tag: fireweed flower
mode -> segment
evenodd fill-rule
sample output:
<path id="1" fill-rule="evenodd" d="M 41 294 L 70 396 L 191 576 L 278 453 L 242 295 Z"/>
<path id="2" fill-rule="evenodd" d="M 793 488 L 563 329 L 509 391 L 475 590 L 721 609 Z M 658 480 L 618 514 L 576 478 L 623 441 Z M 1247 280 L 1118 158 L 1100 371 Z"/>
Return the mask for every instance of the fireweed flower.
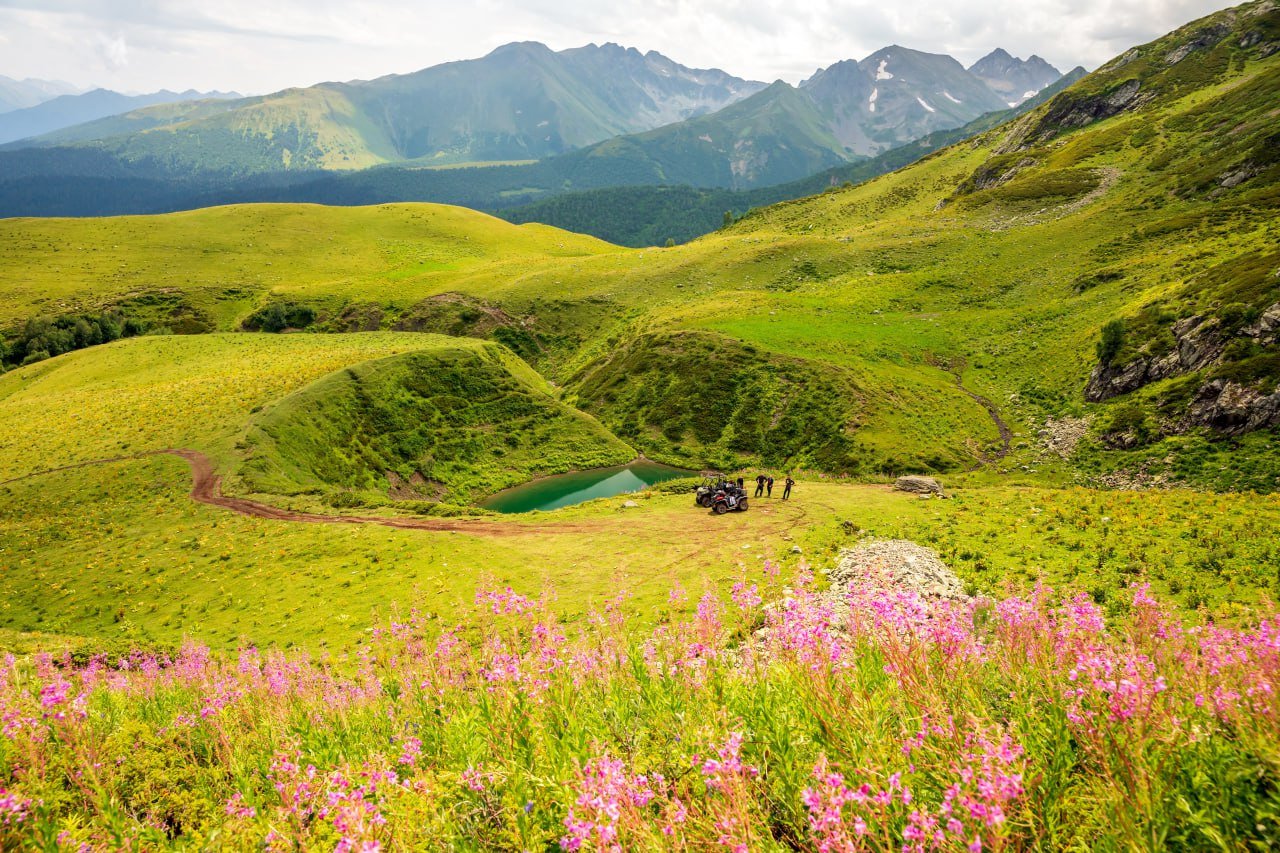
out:
<path id="1" fill-rule="evenodd" d="M 461 782 L 465 787 L 474 792 L 480 793 L 486 790 L 485 780 L 487 775 L 477 768 L 469 766 L 461 773 Z"/>
<path id="2" fill-rule="evenodd" d="M 758 776 L 758 769 L 741 761 L 740 752 L 744 737 L 741 732 L 731 732 L 724 744 L 717 749 L 717 758 L 705 760 L 700 769 L 709 788 L 725 789 L 737 779 L 749 779 Z"/>
<path id="3" fill-rule="evenodd" d="M 32 801 L 0 787 L 0 825 L 15 825 L 26 820 L 28 816 Z"/>
<path id="4" fill-rule="evenodd" d="M 758 592 L 757 584 L 748 585 L 744 582 L 736 582 L 733 586 L 731 593 L 732 600 L 744 614 L 753 610 L 761 604 L 762 600 Z"/>
<path id="5" fill-rule="evenodd" d="M 506 590 L 478 596 L 473 621 L 440 630 L 418 616 L 390 621 L 350 655 L 326 659 L 249 647 L 226 656 L 188 642 L 175 655 L 96 656 L 78 667 L 67 655 L 0 658 L 0 749 L 10 758 L 0 791 L 0 847 L 21 849 L 31 837 L 54 837 L 66 819 L 80 822 L 67 843 L 108 838 L 100 817 L 69 804 L 130 784 L 139 767 L 189 758 L 194 744 L 211 828 L 225 828 L 230 843 L 269 849 L 377 850 L 410 832 L 408 814 L 448 814 L 433 829 L 476 838 L 483 821 L 518 822 L 568 849 L 741 848 L 769 835 L 780 815 L 799 814 L 785 829 L 803 847 L 820 851 L 1018 849 L 1044 843 L 1026 809 L 1044 802 L 1070 818 L 1081 808 L 1041 782 L 1054 772 L 1052 758 L 1035 752 L 1069 740 L 1082 759 L 1071 771 L 1091 791 L 1090 808 L 1112 810 L 1142 830 L 1142 808 L 1128 779 L 1098 768 L 1131 767 L 1141 783 L 1195 799 L 1175 770 L 1209 751 L 1225 770 L 1254 767 L 1280 734 L 1280 616 L 1270 613 L 1250 627 L 1185 624 L 1140 584 L 1107 616 L 1089 597 L 1062 598 L 1046 588 L 988 603 L 951 603 L 856 585 L 844 596 L 814 589 L 803 577 L 782 599 L 761 607 L 759 590 L 744 580 L 732 589 L 728 615 L 716 594 L 703 597 L 694 616 L 642 630 L 616 600 L 589 619 L 562 625 L 544 605 Z M 115 828 L 121 843 L 143 849 L 168 828 L 145 808 Z M 530 777 L 526 756 L 553 743 L 571 772 Z M 745 720 L 697 757 L 682 752 L 720 719 Z M 107 713 L 129 727 L 127 745 L 105 743 Z M 811 777 L 794 790 L 772 782 L 794 777 L 796 760 Z M 760 749 L 744 757 L 748 724 Z M 1233 824 L 1232 832 L 1247 833 L 1261 818 Z M 759 619 L 760 632 L 730 631 Z M 766 696 L 771 720 L 754 716 Z M 846 743 L 819 733 L 851 732 Z M 1127 846 L 1120 829 L 1106 843 Z M 645 729 L 661 719 L 661 738 Z M 521 804 L 539 802 L 526 819 Z"/>
<path id="6" fill-rule="evenodd" d="M 640 810 L 649 805 L 657 795 L 655 790 L 664 787 L 661 776 L 653 778 L 643 774 L 631 775 L 622 761 L 606 755 L 591 759 L 581 770 L 577 786 L 578 793 L 563 823 L 567 831 L 559 843 L 563 850 L 580 850 L 584 844 L 591 848 L 618 851 L 625 849 L 620 842 L 620 824 L 628 817 L 634 820 Z"/>

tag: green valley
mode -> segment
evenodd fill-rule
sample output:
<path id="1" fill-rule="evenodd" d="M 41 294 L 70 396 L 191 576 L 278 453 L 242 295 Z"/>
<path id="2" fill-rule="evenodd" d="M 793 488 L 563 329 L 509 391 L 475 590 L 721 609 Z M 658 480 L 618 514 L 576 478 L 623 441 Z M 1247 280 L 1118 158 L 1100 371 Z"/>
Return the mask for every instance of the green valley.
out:
<path id="1" fill-rule="evenodd" d="M 346 207 L 291 201 L 204 206 L 176 214 L 0 218 L 0 849 L 13 850 L 1273 850 L 1280 843 L 1280 5 L 1263 0 L 1224 10 L 1126 52 L 1085 75 L 995 51 L 968 69 L 945 56 L 891 48 L 769 88 L 616 47 L 509 45 L 482 61 L 231 102 L 168 105 L 104 120 L 111 146 L 65 131 L 74 167 L 56 180 L 12 150 L 0 162 L 31 168 L 0 189 L 129 204 L 130 157 L 173 151 L 230 172 L 297 155 L 298 174 L 268 179 L 283 200 L 306 183 L 309 165 L 399 165 L 317 179 L 353 202 L 372 183 L 410 195 L 414 180 L 493 194 L 518 223 L 460 206 L 406 202 Z M 495 509 L 488 498 L 541 490 L 560 500 Z"/>

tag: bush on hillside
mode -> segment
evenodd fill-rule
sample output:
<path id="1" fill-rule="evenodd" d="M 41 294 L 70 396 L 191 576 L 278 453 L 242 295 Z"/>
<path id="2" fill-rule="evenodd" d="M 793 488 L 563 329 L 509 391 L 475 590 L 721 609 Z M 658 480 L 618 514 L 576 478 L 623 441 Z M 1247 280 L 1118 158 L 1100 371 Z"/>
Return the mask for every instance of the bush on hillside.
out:
<path id="1" fill-rule="evenodd" d="M 242 322 L 242 326 L 245 330 L 278 333 L 288 329 L 304 329 L 315 323 L 316 315 L 314 309 L 307 306 L 294 303 L 272 303 L 257 310 Z"/>
<path id="2" fill-rule="evenodd" d="M 70 314 L 57 317 L 30 317 L 7 343 L 0 346 L 0 356 L 8 364 L 28 364 L 65 353 L 141 334 L 145 330 L 137 321 L 126 320 L 116 311 Z"/>
<path id="3" fill-rule="evenodd" d="M 1107 323 L 1102 327 L 1100 339 L 1097 345 L 1097 355 L 1100 362 L 1105 365 L 1109 365 L 1124 345 L 1126 332 L 1124 320 L 1115 319 Z"/>

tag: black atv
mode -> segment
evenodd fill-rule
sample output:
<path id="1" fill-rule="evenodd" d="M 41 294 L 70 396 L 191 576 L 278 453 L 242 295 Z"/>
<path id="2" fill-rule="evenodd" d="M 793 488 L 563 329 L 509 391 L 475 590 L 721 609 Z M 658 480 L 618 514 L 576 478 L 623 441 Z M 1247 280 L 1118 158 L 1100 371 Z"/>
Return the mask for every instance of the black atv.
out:
<path id="1" fill-rule="evenodd" d="M 734 483 L 724 483 L 722 488 L 718 489 L 712 497 L 711 508 L 714 513 L 719 515 L 734 511 L 744 512 L 748 510 L 748 498 L 745 490 Z"/>

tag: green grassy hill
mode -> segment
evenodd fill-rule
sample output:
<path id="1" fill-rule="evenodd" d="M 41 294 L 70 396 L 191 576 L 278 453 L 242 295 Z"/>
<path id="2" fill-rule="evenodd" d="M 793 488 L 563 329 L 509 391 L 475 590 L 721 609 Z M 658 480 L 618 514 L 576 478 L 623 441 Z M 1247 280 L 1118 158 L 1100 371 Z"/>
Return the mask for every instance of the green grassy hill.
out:
<path id="1" fill-rule="evenodd" d="M 235 471 L 244 490 L 277 497 L 316 492 L 327 496 L 331 505 L 375 503 L 389 499 L 427 504 L 444 502 L 464 505 L 538 476 L 629 463 L 637 454 L 592 419 L 557 400 L 547 382 L 500 345 L 453 338 L 443 345 L 357 365 L 328 376 L 269 407 L 252 419 L 243 442 L 245 457 Z"/>
<path id="2" fill-rule="evenodd" d="M 191 316 L 205 329 L 232 329 L 269 297 L 340 306 L 367 300 L 383 306 L 405 308 L 476 270 L 498 277 L 559 259 L 618 253 L 619 249 L 592 238 L 535 225 L 518 227 L 470 210 L 432 205 L 408 205 L 353 209 L 265 205 L 209 209 L 163 216 L 93 219 L 0 219 L 0 264 L 6 272 L 6 285 L 0 292 L 0 324 L 13 328 L 34 314 L 57 314 L 112 307 L 166 325 L 173 316 Z"/>
<path id="3" fill-rule="evenodd" d="M 764 90 L 715 113 L 644 133 L 617 137 L 566 156 L 560 169 L 573 176 L 574 182 L 589 186 L 601 183 L 592 173 L 601 172 L 612 176 L 613 183 L 638 183 L 737 188 L 776 184 L 804 177 L 850 159 L 842 145 L 826 125 L 812 101 L 803 93 L 780 80 Z"/>
<path id="4" fill-rule="evenodd" d="M 528 592 L 552 584 L 560 612 L 573 619 L 626 588 L 629 606 L 654 621 L 694 607 L 668 601 L 672 588 L 719 588 L 760 572 L 764 556 L 793 567 L 802 558 L 824 566 L 839 548 L 865 535 L 909 538 L 935 546 L 973 588 L 990 592 L 1045 581 L 1119 605 L 1126 582 L 1141 577 L 1190 608 L 1204 604 L 1221 617 L 1240 617 L 1275 588 L 1271 533 L 1280 521 L 1280 496 L 1208 495 L 1185 491 L 1132 493 L 1054 487 L 1040 475 L 948 477 L 954 500 L 925 501 L 875 485 L 859 485 L 802 473 L 794 502 L 760 501 L 749 513 L 710 520 L 682 494 L 636 495 L 640 507 L 624 508 L 622 497 L 527 517 L 457 520 L 459 530 L 435 531 L 252 518 L 191 500 L 188 466 L 172 456 L 150 456 L 64 470 L 59 467 L 177 447 L 201 450 L 213 459 L 229 493 L 244 494 L 264 477 L 291 495 L 257 495 L 269 502 L 332 513 L 423 517 L 421 496 L 357 493 L 346 478 L 411 456 L 414 436 L 423 436 L 417 388 L 440 389 L 439 359 L 457 359 L 464 367 L 496 350 L 493 345 L 421 334 L 366 333 L 341 335 L 225 334 L 136 338 L 65 355 L 0 376 L 0 630 L 74 636 L 91 649 L 121 649 L 135 643 L 173 645 L 193 636 L 227 649 L 250 642 L 343 648 L 397 608 L 445 618 L 473 600 L 477 587 L 509 584 Z M 444 412 L 439 394 L 430 399 L 440 418 L 473 425 L 473 462 L 455 484 L 473 488 L 486 474 L 549 471 L 548 462 L 596 464 L 593 453 L 623 451 L 594 425 L 547 398 L 530 369 L 501 353 L 504 370 L 491 375 L 508 392 Z M 538 407 L 572 424 L 537 438 L 538 414 L 513 448 L 482 424 L 500 406 Z M 367 428 L 381 416 L 405 417 L 405 430 Z M 325 466 L 359 447 L 359 465 L 335 471 Z M 308 440 L 348 424 L 357 428 L 318 446 Z M 353 373 L 376 394 L 355 406 Z M 412 372 L 425 386 L 400 381 L 404 371 L 418 363 L 434 369 Z"/>
<path id="5" fill-rule="evenodd" d="M 313 329 L 404 328 L 492 338 L 508 344 L 638 449 L 688 464 L 762 459 L 853 472 L 955 470 L 990 460 L 1002 447 L 985 398 L 1014 433 L 1013 454 L 1002 465 L 1058 466 L 1038 455 L 1047 418 L 1091 418 L 1090 436 L 1071 469 L 1093 477 L 1126 469 L 1142 476 L 1229 485 L 1216 471 L 1225 456 L 1266 457 L 1273 339 L 1266 312 L 1278 300 L 1272 261 L 1276 186 L 1269 114 L 1280 71 L 1270 45 L 1277 15 L 1255 5 L 1215 16 L 1132 52 L 1013 122 L 870 183 L 760 210 L 725 231 L 677 249 L 629 251 L 547 229 L 522 230 L 464 211 L 408 206 L 349 211 L 285 207 L 230 208 L 144 220 L 6 221 L 5 265 L 16 281 L 53 282 L 62 310 L 115 305 L 134 311 L 128 300 L 199 299 L 213 327 L 236 328 L 271 303 L 305 304 L 315 310 Z M 804 442 L 741 440 L 728 426 L 754 395 L 774 395 L 750 375 L 783 375 L 796 363 L 846 389 L 823 422 L 841 424 L 845 451 L 825 452 L 815 436 Z M 1084 394 L 1094 373 L 1163 359 L 1191 315 L 1204 335 L 1218 296 L 1226 300 L 1203 364 L 1160 368 L 1168 374 L 1118 395 Z M 632 372 L 604 381 L 654 334 L 673 365 L 702 361 L 716 382 L 648 383 Z M 1125 324 L 1122 346 L 1099 366 L 1100 330 L 1113 320 Z M 52 313 L 33 285 L 8 311 L 15 324 L 33 312 Z M 1218 411 L 1243 393 L 1258 414 L 1237 429 Z M 175 235 L 138 249 L 123 232 L 141 227 Z M 722 412 L 718 430 L 691 413 L 703 397 Z M 1245 484 L 1274 489 L 1275 466 L 1259 464 Z"/>

